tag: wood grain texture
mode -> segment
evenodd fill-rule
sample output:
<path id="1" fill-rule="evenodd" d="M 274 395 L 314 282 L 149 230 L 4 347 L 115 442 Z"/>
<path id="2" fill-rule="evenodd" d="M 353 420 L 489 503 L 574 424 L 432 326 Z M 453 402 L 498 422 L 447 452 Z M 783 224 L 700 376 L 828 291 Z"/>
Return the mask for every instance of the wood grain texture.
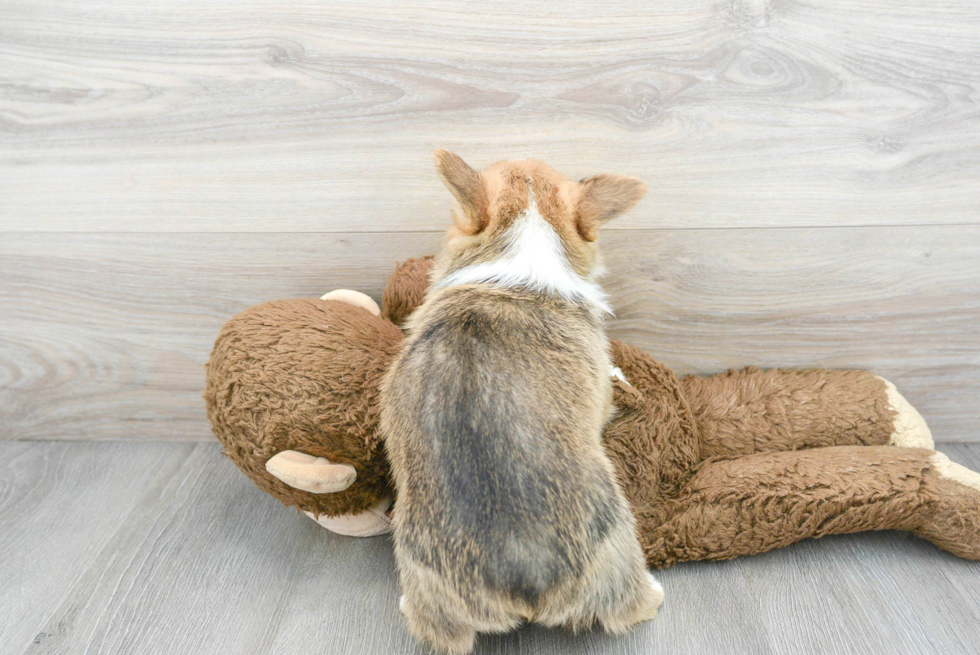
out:
<path id="1" fill-rule="evenodd" d="M 303 575 L 303 567 L 317 566 L 309 546 L 314 536 L 296 514 L 260 492 L 211 444 L 196 444 L 177 469 L 146 492 L 127 517 L 125 529 L 115 534 L 84 574 L 67 591 L 58 607 L 51 612 L 40 631 L 47 635 L 30 653 L 129 653 L 133 655 L 165 653 L 266 653 L 297 579 Z M 130 472 L 135 477 L 149 470 Z"/>
<path id="2" fill-rule="evenodd" d="M 72 443 L 0 442 L 0 523 L 0 540 L 7 555 L 0 560 L 0 651 L 13 654 L 164 653 L 279 655 L 312 652 L 346 655 L 384 653 L 423 655 L 426 651 L 413 642 L 397 609 L 397 578 L 390 538 L 352 539 L 329 533 L 256 489 L 220 453 L 217 444 Z M 479 637 L 476 655 L 535 653 L 584 655 L 667 652 L 679 655 L 710 653 L 973 653 L 980 636 L 980 564 L 954 558 L 926 542 L 901 533 L 871 533 L 810 540 L 776 552 L 719 563 L 687 563 L 659 573 L 667 594 L 657 619 L 622 637 L 525 627 L 505 635 Z M 943 446 L 949 456 L 976 469 L 980 462 L 980 445 Z"/>
<path id="3" fill-rule="evenodd" d="M 959 227 L 922 228 L 808 229 L 773 232 L 768 230 L 684 231 L 637 237 L 616 233 L 607 241 L 612 265 L 607 286 L 618 312 L 609 334 L 642 348 L 679 372 L 706 373 L 744 366 L 869 369 L 892 381 L 925 417 L 939 441 L 979 441 L 980 414 L 980 229 Z"/>
<path id="4" fill-rule="evenodd" d="M 349 539 L 328 532 L 254 488 L 220 453 L 216 444 L 0 444 L 0 452 L 60 449 L 65 459 L 113 459 L 112 475 L 87 484 L 106 488 L 106 504 L 126 509 L 116 533 L 88 546 L 97 554 L 88 560 L 83 574 L 62 585 L 59 605 L 45 608 L 29 637 L 0 641 L 4 652 L 55 653 L 291 653 L 316 651 L 327 653 L 426 653 L 406 632 L 397 604 L 399 589 L 390 539 Z M 665 643 L 675 652 L 718 652 L 735 643 L 741 652 L 770 653 L 747 583 L 737 567 L 723 564 L 686 571 L 681 567 L 661 577 L 678 592 L 676 602 L 660 615 L 664 620 L 618 638 L 595 631 L 576 636 L 566 632 L 533 628 L 482 640 L 479 652 L 506 654 L 561 652 L 589 654 L 641 652 L 648 643 Z M 115 498 L 120 488 L 155 476 L 149 455 L 165 447 L 174 451 L 172 464 L 135 498 Z M 42 535 L 20 534 L 33 526 L 23 518 L 34 508 L 29 499 L 16 513 L 0 514 L 0 523 L 10 534 L 42 540 Z M 705 631 L 685 617 L 707 611 L 723 615 L 716 631 Z M 14 624 L 34 608 L 9 600 L 5 607 Z M 72 558 L 66 544 L 54 539 L 49 548 L 61 549 L 54 561 L 62 567 Z M 45 573 L 33 569 L 22 577 L 30 595 L 36 578 L 61 572 L 52 567 Z M 63 489 L 58 499 L 64 512 L 76 510 L 70 489 Z M 62 485 L 76 484 L 85 473 L 75 466 Z"/>
<path id="5" fill-rule="evenodd" d="M 634 212 L 609 226 L 610 288 L 620 311 L 611 333 L 651 352 L 682 372 L 709 372 L 744 365 L 868 367 L 893 380 L 924 413 L 941 441 L 980 441 L 980 311 L 977 300 L 980 190 L 980 6 L 969 0 L 928 3 L 749 0 L 587 3 L 502 2 L 486 5 L 437 1 L 282 4 L 267 0 L 145 1 L 0 0 L 0 399 L 2 439 L 209 439 L 200 400 L 201 366 L 221 322 L 247 305 L 277 297 L 312 296 L 334 287 L 355 287 L 377 296 L 395 261 L 437 250 L 450 199 L 433 172 L 430 149 L 450 146 L 479 166 L 504 157 L 538 156 L 573 177 L 613 170 L 644 177 L 652 192 Z"/>
<path id="6" fill-rule="evenodd" d="M 45 626 L 45 620 L 59 607 L 71 587 L 97 566 L 101 555 L 119 532 L 131 528 L 131 514 L 139 499 L 163 479 L 174 472 L 195 447 L 191 444 L 142 444 L 135 448 L 125 443 L 95 444 L 0 442 L 0 559 L 0 653 L 19 653 L 31 644 L 40 644 L 58 632 L 58 626 Z"/>
<path id="7" fill-rule="evenodd" d="M 430 150 L 448 146 L 482 166 L 498 159 L 536 155 L 572 176 L 608 171 L 640 175 L 652 189 L 649 199 L 610 229 L 978 223 L 980 163 L 980 10 L 974 1 L 892 2 L 725 0 L 643 2 L 499 2 L 489 6 L 445 1 L 290 3 L 229 0 L 162 2 L 3 0 L 0 14 L 0 231 L 428 231 L 447 214 L 447 196 L 433 173 Z"/>
<path id="8" fill-rule="evenodd" d="M 762 610 L 763 621 L 777 652 L 862 654 L 867 653 L 972 653 L 980 633 L 977 608 L 944 573 L 936 560 L 957 559 L 909 535 L 885 532 L 829 537 L 816 542 L 807 541 L 745 561 L 746 572 Z M 964 585 L 980 585 L 980 564 L 959 560 L 950 564 Z"/>
<path id="9" fill-rule="evenodd" d="M 398 234 L 223 235 L 91 235 L 9 234 L 0 244 L 0 409 L 0 439 L 210 439 L 201 399 L 204 364 L 221 323 L 249 305 L 278 297 L 312 297 L 344 285 L 378 297 L 395 261 L 435 251 L 442 237 L 438 233 Z M 609 334 L 640 347 L 681 372 L 709 373 L 743 365 L 871 369 L 894 381 L 927 419 L 939 441 L 980 441 L 980 228 L 951 227 L 609 232 L 603 240 L 609 270 L 607 286 L 617 313 Z"/>
<path id="10" fill-rule="evenodd" d="M 971 0 L 916 3 L 885 0 L 686 0 L 463 3 L 442 1 L 283 3 L 266 0 L 86 0 L 0 0 L 0 491 L 0 653 L 424 653 L 403 629 L 390 541 L 332 536 L 255 489 L 210 443 L 136 443 L 155 440 L 210 441 L 201 398 L 204 363 L 218 329 L 233 313 L 265 300 L 355 287 L 378 298 L 395 261 L 436 251 L 448 216 L 448 196 L 433 172 L 430 150 L 451 147 L 476 165 L 512 157 L 539 157 L 573 178 L 606 171 L 639 175 L 652 190 L 636 211 L 610 225 L 605 242 L 616 318 L 610 332 L 684 372 L 708 373 L 741 365 L 867 367 L 891 379 L 924 414 L 939 441 L 980 441 L 980 5 Z M 662 574 L 668 597 L 658 620 L 621 638 L 529 628 L 481 640 L 478 653 L 933 652 L 972 653 L 980 639 L 980 569 L 905 534 L 883 533 L 827 538 L 735 562 L 680 565 Z M 942 450 L 980 471 L 978 446 L 949 444 Z M 126 440 L 122 443 L 33 443 L 23 439 Z"/>
<path id="11" fill-rule="evenodd" d="M 657 574 L 669 596 L 656 620 L 622 636 L 612 636 L 596 629 L 577 634 L 530 625 L 503 635 L 480 635 L 475 654 L 518 655 L 529 653 L 563 653 L 589 655 L 625 655 L 648 652 L 651 648 L 670 653 L 710 653 L 731 652 L 764 654 L 774 652 L 763 629 L 746 578 L 737 565 L 729 563 L 677 568 Z M 343 540 L 338 548 L 322 555 L 321 563 L 298 582 L 270 652 L 281 655 L 307 651 L 310 643 L 330 644 L 328 653 L 424 653 L 428 651 L 414 644 L 396 607 L 399 595 L 394 558 L 388 539 L 360 543 L 329 536 L 329 540 Z M 715 616 L 711 630 L 691 618 L 695 616 Z M 376 622 L 374 630 L 363 626 L 364 616 Z M 360 571 L 361 579 L 354 583 L 350 570 Z M 340 597 L 324 592 L 334 588 Z M 350 608 L 339 616 L 339 608 Z M 339 620 L 323 620 L 329 616 Z"/>

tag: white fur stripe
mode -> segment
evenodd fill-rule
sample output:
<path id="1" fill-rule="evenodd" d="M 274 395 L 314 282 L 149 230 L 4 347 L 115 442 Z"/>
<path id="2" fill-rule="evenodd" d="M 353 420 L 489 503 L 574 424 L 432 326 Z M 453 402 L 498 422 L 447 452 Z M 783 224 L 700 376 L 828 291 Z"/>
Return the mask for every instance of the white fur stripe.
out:
<path id="1" fill-rule="evenodd" d="M 610 373 L 610 377 L 617 379 L 623 382 L 629 386 L 633 386 L 629 382 L 620 368 L 612 365 Z"/>
<path id="2" fill-rule="evenodd" d="M 449 274 L 437 284 L 437 288 L 446 288 L 459 285 L 487 283 L 509 288 L 521 288 L 536 292 L 556 294 L 570 301 L 588 303 L 609 314 L 613 313 L 600 286 L 592 280 L 583 278 L 574 272 L 569 264 L 560 238 L 550 224 L 542 217 L 532 196 L 529 206 L 506 232 L 507 246 L 503 257 L 494 261 L 475 264 Z"/>

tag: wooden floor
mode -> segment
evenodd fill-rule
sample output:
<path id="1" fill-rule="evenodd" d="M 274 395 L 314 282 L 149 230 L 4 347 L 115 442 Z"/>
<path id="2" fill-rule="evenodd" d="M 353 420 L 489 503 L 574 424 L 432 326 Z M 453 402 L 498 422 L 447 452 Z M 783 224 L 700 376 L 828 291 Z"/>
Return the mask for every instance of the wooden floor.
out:
<path id="1" fill-rule="evenodd" d="M 51 653 L 204 655 L 321 653 L 330 655 L 424 653 L 407 634 L 397 607 L 398 589 L 390 538 L 353 539 L 332 534 L 256 489 L 211 443 L 0 442 L 0 653 L 7 655 Z M 505 636 L 481 636 L 476 653 L 648 654 L 765 653 L 833 654 L 976 653 L 980 638 L 980 563 L 960 560 L 906 533 L 884 532 L 809 540 L 772 553 L 718 563 L 689 563 L 661 572 L 667 600 L 657 619 L 620 638 L 527 627 Z M 949 444 L 940 449 L 958 462 L 980 470 L 980 445 Z"/>

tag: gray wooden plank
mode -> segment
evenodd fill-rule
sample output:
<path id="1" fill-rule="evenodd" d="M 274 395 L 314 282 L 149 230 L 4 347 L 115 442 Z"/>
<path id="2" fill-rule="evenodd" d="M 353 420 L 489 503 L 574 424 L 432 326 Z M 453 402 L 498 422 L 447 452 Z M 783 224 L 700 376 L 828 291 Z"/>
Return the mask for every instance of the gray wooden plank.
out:
<path id="1" fill-rule="evenodd" d="M 0 409 L 6 417 L 0 428 L 0 439 L 136 439 L 211 440 L 202 399 L 205 363 L 221 325 L 236 312 L 262 301 L 285 297 L 317 297 L 334 288 L 349 287 L 365 291 L 379 300 L 385 281 L 399 259 L 435 250 L 442 237 L 431 233 L 416 235 L 389 235 L 379 243 L 376 236 L 334 235 L 136 235 L 10 235 L 0 240 L 0 370 L 6 383 L 0 394 Z"/>
<path id="2" fill-rule="evenodd" d="M 25 634 L 2 642 L 4 652 L 45 653 L 296 653 L 425 653 L 409 636 L 397 609 L 397 581 L 390 538 L 354 539 L 330 534 L 256 489 L 212 445 L 128 443 L 0 443 L 15 474 L 40 468 L 44 473 L 32 477 L 56 483 L 37 485 L 38 492 L 0 494 L 0 538 L 9 556 L 0 566 L 21 576 L 18 593 L 3 601 L 8 624 Z M 779 551 L 722 563 L 690 563 L 659 572 L 668 596 L 658 618 L 623 637 L 526 627 L 506 635 L 480 637 L 476 653 L 572 653 L 701 652 L 804 653 L 968 653 L 980 637 L 980 564 L 956 559 L 920 540 L 893 532 L 813 539 Z M 34 509 L 57 508 L 65 520 L 58 533 L 38 529 Z M 977 445 L 947 445 L 943 450 L 968 466 L 980 462 Z M 30 565 L 37 546 L 63 564 L 52 570 L 47 556 Z M 59 600 L 55 607 L 37 614 L 41 596 Z M 60 584 L 57 595 L 41 591 L 53 577 Z M 108 531 L 100 529 L 110 517 L 106 507 L 118 510 Z M 61 577 L 69 561 L 80 574 Z M 41 465 L 25 466 L 24 457 L 31 453 Z M 37 622 L 28 632 L 24 617 Z"/>
<path id="3" fill-rule="evenodd" d="M 339 286 L 360 289 L 378 298 L 395 261 L 436 251 L 441 233 L 383 234 L 8 234 L 0 243 L 0 368 L 6 384 L 0 395 L 0 439 L 210 439 L 202 404 L 203 366 L 221 323 L 246 306 L 277 297 L 314 297 Z M 892 380 L 923 413 L 940 441 L 978 441 L 980 420 L 980 226 L 872 228 L 623 231 L 607 233 L 602 241 L 610 271 L 605 282 L 617 312 L 609 334 L 642 348 L 680 372 L 708 373 L 746 365 L 871 369 Z"/>
<path id="4" fill-rule="evenodd" d="M 282 615 L 282 607 L 304 566 L 315 566 L 315 562 L 303 557 L 304 548 L 319 535 L 308 528 L 318 527 L 259 491 L 222 455 L 217 444 L 194 444 L 177 469 L 142 496 L 127 518 L 128 529 L 113 534 L 84 574 L 71 585 L 40 631 L 50 635 L 32 648 L 30 653 L 264 653 Z M 133 469 L 128 474 L 139 479 L 153 469 Z M 143 444 L 128 444 L 132 448 L 141 448 Z"/>
<path id="5" fill-rule="evenodd" d="M 179 444 L 148 444 L 104 443 L 99 444 L 16 442 L 0 442 L 0 554 L 0 653 L 17 653 L 33 644 L 40 644 L 57 635 L 58 628 L 46 623 L 69 589 L 97 560 L 97 556 L 119 531 L 125 531 L 132 527 L 130 514 L 138 499 L 158 480 L 173 472 L 194 446 Z"/>
<path id="6" fill-rule="evenodd" d="M 947 653 L 967 655 L 974 652 L 980 637 L 980 604 L 963 593 L 962 586 L 980 585 L 980 563 L 958 559 L 907 533 L 879 532 L 810 539 L 780 550 L 741 560 L 762 613 L 762 619 L 778 653 L 902 654 Z M 954 584 L 946 575 L 954 571 L 964 585 Z"/>
<path id="7" fill-rule="evenodd" d="M 652 648 L 673 653 L 704 653 L 719 652 L 772 653 L 744 574 L 735 563 L 679 566 L 658 574 L 665 587 L 666 603 L 656 619 L 623 636 L 612 636 L 598 630 L 575 633 L 528 625 L 503 635 L 479 635 L 475 653 L 496 655 L 529 653 L 620 654 L 647 652 Z M 388 539 L 365 542 L 344 542 L 317 559 L 322 563 L 298 583 L 293 593 L 294 602 L 287 608 L 271 653 L 282 655 L 306 651 L 311 643 L 329 644 L 329 653 L 424 653 L 428 651 L 414 644 L 397 609 L 398 591 L 395 563 Z M 711 629 L 692 617 L 715 616 Z M 362 625 L 367 616 L 377 627 L 371 630 Z M 325 616 L 337 617 L 336 621 L 324 621 Z M 338 608 L 351 608 L 344 613 Z M 354 579 L 351 570 L 358 571 Z"/>
<path id="8" fill-rule="evenodd" d="M 122 529 L 92 548 L 100 547 L 83 574 L 64 586 L 61 602 L 38 628 L 38 639 L 25 653 L 297 653 L 426 653 L 409 635 L 397 607 L 397 579 L 390 538 L 353 539 L 331 534 L 255 489 L 211 444 L 185 445 L 168 445 L 181 454 L 180 463 L 150 485 L 132 507 Z M 770 652 L 744 576 L 736 565 L 729 563 L 671 569 L 661 575 L 669 598 L 658 619 L 621 638 L 595 631 L 579 634 L 528 627 L 507 635 L 480 638 L 478 653 L 642 653 L 653 643 L 679 653 L 720 652 L 734 643 L 743 652 Z M 153 469 L 152 463 L 142 460 L 118 476 L 142 481 Z M 127 450 L 117 461 L 132 461 L 128 454 L 162 446 L 133 443 L 112 445 Z M 717 615 L 716 629 L 708 630 L 693 616 Z M 107 444 L 73 444 L 73 450 L 107 448 Z"/>
<path id="9" fill-rule="evenodd" d="M 923 414 L 939 441 L 977 441 L 980 412 L 980 289 L 979 231 L 969 227 L 686 231 L 622 238 L 615 232 L 604 243 L 611 265 L 605 284 L 618 315 L 610 326 L 610 335 L 639 346 L 680 373 L 707 373 L 745 366 L 847 368 L 868 369 L 892 381 Z"/>
<path id="10" fill-rule="evenodd" d="M 7 0 L 0 5 L 1 130 L 0 230 L 126 231 L 295 231 L 428 230 L 431 215 L 445 213 L 447 196 L 432 171 L 431 148 L 453 147 L 477 163 L 534 155 L 575 177 L 605 171 L 638 174 L 652 188 L 651 198 L 612 228 L 977 223 L 980 111 L 971 90 L 980 85 L 980 13 L 974 0 L 944 0 L 928 3 L 739 0 L 684 2 L 566 2 L 557 15 L 552 3 L 511 0 L 488 6 L 441 1 L 308 3 L 151 1 L 136 3 Z"/>
<path id="11" fill-rule="evenodd" d="M 270 654 L 288 655 L 299 652 L 312 652 L 346 654 L 365 653 L 401 653 L 423 655 L 430 651 L 416 643 L 406 629 L 398 607 L 399 590 L 391 540 L 388 536 L 365 539 L 351 539 L 328 533 L 303 517 L 296 517 L 291 520 L 304 521 L 303 532 L 310 535 L 306 543 L 307 549 L 303 554 L 302 575 L 296 577 L 290 597 L 285 600 L 280 623 L 268 650 Z"/>

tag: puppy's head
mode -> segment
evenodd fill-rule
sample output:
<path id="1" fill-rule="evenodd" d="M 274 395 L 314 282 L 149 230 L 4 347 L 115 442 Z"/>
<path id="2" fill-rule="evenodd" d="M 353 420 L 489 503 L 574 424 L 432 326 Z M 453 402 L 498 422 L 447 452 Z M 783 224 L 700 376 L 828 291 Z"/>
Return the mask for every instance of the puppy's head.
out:
<path id="1" fill-rule="evenodd" d="M 453 216 L 454 224 L 447 236 L 444 264 L 469 265 L 501 256 L 513 242 L 515 230 L 522 227 L 521 220 L 542 219 L 557 235 L 568 263 L 575 273 L 584 277 L 592 275 L 598 263 L 597 231 L 600 226 L 627 211 L 641 199 L 647 190 L 637 178 L 608 174 L 596 175 L 577 182 L 568 180 L 544 163 L 535 160 L 505 161 L 496 163 L 481 171 L 474 170 L 458 156 L 441 148 L 434 152 L 439 175 L 457 201 Z"/>

